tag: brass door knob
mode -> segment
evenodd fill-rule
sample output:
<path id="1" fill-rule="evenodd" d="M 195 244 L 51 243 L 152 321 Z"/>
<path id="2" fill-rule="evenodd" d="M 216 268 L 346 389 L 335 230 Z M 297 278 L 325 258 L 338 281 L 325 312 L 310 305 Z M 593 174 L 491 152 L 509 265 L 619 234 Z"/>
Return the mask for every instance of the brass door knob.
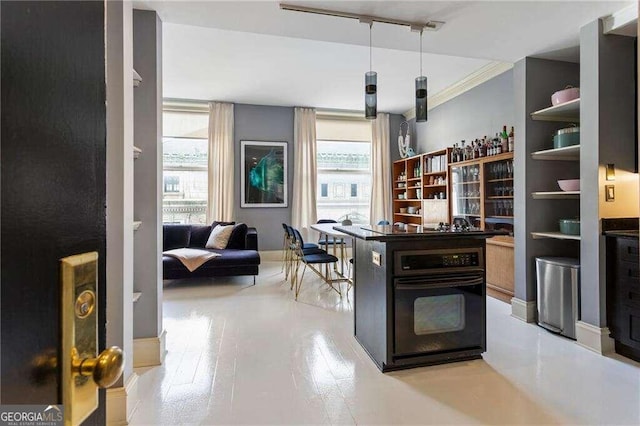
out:
<path id="1" fill-rule="evenodd" d="M 91 376 L 96 384 L 101 388 L 107 388 L 111 386 L 118 380 L 122 373 L 124 368 L 124 355 L 122 349 L 116 346 L 103 350 L 97 358 L 90 358 L 80 359 L 76 349 L 73 349 L 72 360 L 72 373 L 83 376 Z"/>

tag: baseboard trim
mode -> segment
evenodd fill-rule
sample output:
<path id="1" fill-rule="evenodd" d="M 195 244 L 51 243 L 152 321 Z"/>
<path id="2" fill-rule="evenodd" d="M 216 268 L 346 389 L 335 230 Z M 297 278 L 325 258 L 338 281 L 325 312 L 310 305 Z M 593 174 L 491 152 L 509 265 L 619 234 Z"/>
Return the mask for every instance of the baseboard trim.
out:
<path id="1" fill-rule="evenodd" d="M 613 352 L 614 350 L 614 340 L 609 336 L 610 332 L 608 327 L 598 327 L 582 321 L 578 321 L 576 324 L 576 338 L 577 344 L 592 351 L 602 355 Z"/>
<path id="2" fill-rule="evenodd" d="M 138 389 L 138 382 L 139 376 L 133 371 L 129 378 L 123 387 L 109 388 L 106 392 L 106 419 L 108 425 L 128 425 L 131 418 L 139 402 Z"/>
<path id="3" fill-rule="evenodd" d="M 161 365 L 164 359 L 166 348 L 166 330 L 163 330 L 158 337 L 142 338 L 134 339 L 133 344 L 133 364 L 134 368 Z"/>
<path id="4" fill-rule="evenodd" d="M 528 323 L 536 322 L 537 314 L 537 310 L 536 301 L 526 301 L 513 297 L 511 300 L 512 313 L 511 316 L 518 319 Z"/>

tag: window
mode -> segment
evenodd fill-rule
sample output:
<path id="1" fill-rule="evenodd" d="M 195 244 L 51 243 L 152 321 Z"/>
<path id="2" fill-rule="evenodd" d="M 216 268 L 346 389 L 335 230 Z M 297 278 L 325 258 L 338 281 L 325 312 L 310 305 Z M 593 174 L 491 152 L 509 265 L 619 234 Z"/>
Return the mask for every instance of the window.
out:
<path id="1" fill-rule="evenodd" d="M 170 192 L 179 192 L 179 183 L 180 181 L 178 176 L 165 176 L 164 179 L 164 191 L 165 193 Z"/>
<path id="2" fill-rule="evenodd" d="M 206 211 L 208 195 L 208 141 L 207 136 L 208 114 L 202 113 L 164 111 L 163 118 L 163 222 L 168 223 L 202 224 L 206 223 Z"/>
<path id="3" fill-rule="evenodd" d="M 353 223 L 369 224 L 369 204 L 370 194 L 368 190 L 371 186 L 370 141 L 359 142 L 327 140 L 317 140 L 317 175 L 320 188 L 317 203 L 317 211 L 318 219 L 332 219 L 340 221 L 348 217 Z"/>

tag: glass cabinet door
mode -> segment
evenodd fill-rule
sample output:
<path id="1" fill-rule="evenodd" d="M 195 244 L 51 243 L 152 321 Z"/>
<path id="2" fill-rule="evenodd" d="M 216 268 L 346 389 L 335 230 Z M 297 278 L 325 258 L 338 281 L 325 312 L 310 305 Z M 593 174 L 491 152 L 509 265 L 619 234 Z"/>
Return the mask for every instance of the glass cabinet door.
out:
<path id="1" fill-rule="evenodd" d="M 481 192 L 481 169 L 479 164 L 472 164 L 461 166 L 451 166 L 451 199 L 452 219 L 459 217 L 467 219 L 471 225 L 478 227 L 482 227 L 481 218 L 482 213 Z"/>
<path id="2" fill-rule="evenodd" d="M 484 163 L 485 189 L 484 187 L 485 203 L 484 209 L 485 213 L 485 221 L 488 229 L 502 229 L 513 230 L 514 201 L 513 158 Z"/>

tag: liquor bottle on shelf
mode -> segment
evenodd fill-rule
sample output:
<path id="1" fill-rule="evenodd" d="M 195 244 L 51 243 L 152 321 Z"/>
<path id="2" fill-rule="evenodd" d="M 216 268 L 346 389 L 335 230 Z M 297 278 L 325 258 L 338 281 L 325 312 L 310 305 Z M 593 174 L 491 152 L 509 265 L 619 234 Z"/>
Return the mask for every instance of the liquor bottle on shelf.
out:
<path id="1" fill-rule="evenodd" d="M 515 141 L 514 136 L 514 128 L 512 125 L 510 132 L 508 136 L 508 152 L 513 152 L 514 148 Z"/>
<path id="2" fill-rule="evenodd" d="M 501 142 L 501 147 L 500 151 L 503 152 L 507 152 L 508 150 L 508 134 L 506 129 L 506 125 L 503 125 L 503 129 L 501 135 L 500 134 Z"/>

